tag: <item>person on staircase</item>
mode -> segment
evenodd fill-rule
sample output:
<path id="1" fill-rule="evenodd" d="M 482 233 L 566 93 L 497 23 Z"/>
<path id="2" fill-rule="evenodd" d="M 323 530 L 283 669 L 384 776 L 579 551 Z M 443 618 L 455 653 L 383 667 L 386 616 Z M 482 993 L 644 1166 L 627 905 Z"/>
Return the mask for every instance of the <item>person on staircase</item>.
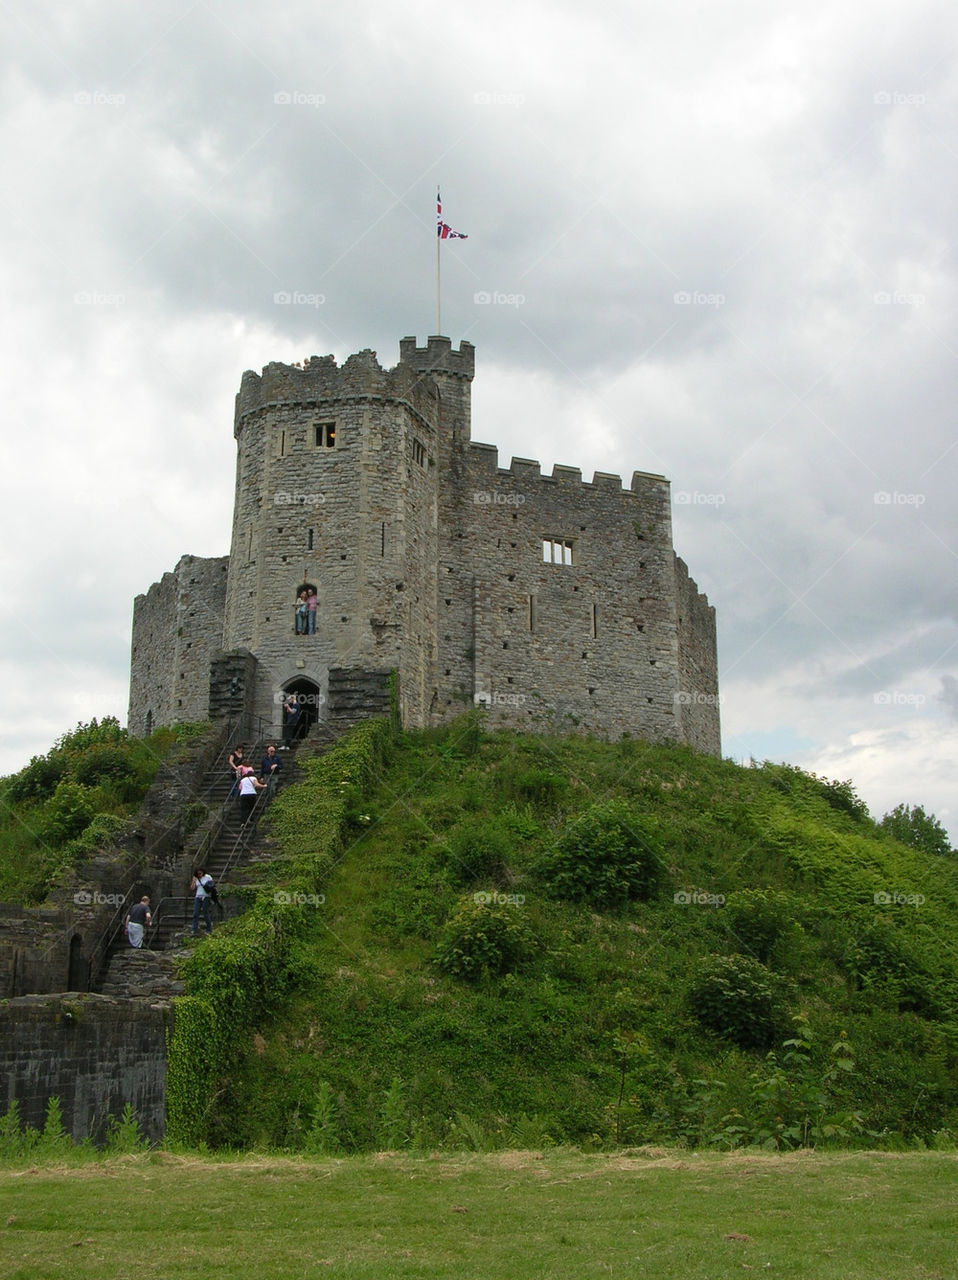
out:
<path id="1" fill-rule="evenodd" d="M 233 749 L 228 758 L 229 767 L 232 781 L 227 799 L 233 799 L 238 793 L 240 770 L 245 764 L 243 744 L 238 743 Z"/>
<path id="2" fill-rule="evenodd" d="M 142 948 L 144 940 L 145 927 L 152 925 L 152 916 L 149 909 L 150 901 L 148 896 L 143 896 L 140 901 L 131 908 L 126 918 L 125 924 L 127 938 L 131 947 Z"/>
<path id="3" fill-rule="evenodd" d="M 269 743 L 261 762 L 260 777 L 266 782 L 268 791 L 268 798 L 271 798 L 276 787 L 282 766 L 282 762 L 273 743 Z"/>
<path id="4" fill-rule="evenodd" d="M 208 875 L 202 867 L 198 867 L 195 871 L 191 883 L 190 888 L 194 895 L 194 899 L 192 923 L 192 936 L 198 936 L 199 917 L 202 912 L 207 934 L 211 934 L 212 928 L 210 905 L 210 897 L 207 886 L 213 884 L 212 877 Z"/>
<path id="5" fill-rule="evenodd" d="M 246 765 L 240 780 L 239 801 L 244 825 L 249 822 L 257 801 L 259 791 L 266 790 L 267 783 L 259 781 L 255 776 L 252 768 Z"/>

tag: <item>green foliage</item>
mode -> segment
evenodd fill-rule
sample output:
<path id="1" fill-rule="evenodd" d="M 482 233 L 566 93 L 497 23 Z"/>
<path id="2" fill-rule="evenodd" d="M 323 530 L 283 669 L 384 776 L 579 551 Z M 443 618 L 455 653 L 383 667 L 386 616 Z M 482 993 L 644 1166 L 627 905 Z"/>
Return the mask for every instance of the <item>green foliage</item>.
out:
<path id="1" fill-rule="evenodd" d="M 786 1014 L 784 995 L 781 983 L 765 965 L 747 955 L 710 956 L 700 964 L 689 990 L 690 1005 L 701 1024 L 746 1049 L 765 1049 L 779 1036 Z"/>
<path id="2" fill-rule="evenodd" d="M 954 853 L 947 831 L 933 814 L 926 814 L 922 806 L 909 807 L 905 804 L 900 804 L 884 815 L 879 824 L 880 829 L 905 844 L 935 856 L 946 856 Z"/>
<path id="3" fill-rule="evenodd" d="M 42 839 L 51 846 L 58 847 L 79 836 L 91 821 L 94 811 L 88 791 L 78 783 L 62 778 L 53 795 L 45 804 L 40 816 L 40 831 Z"/>
<path id="4" fill-rule="evenodd" d="M 397 1150 L 406 1145 L 409 1139 L 408 1129 L 409 1124 L 402 1082 L 397 1075 L 392 1080 L 383 1100 L 380 1112 L 377 1136 L 379 1145 L 382 1149 Z"/>
<path id="5" fill-rule="evenodd" d="M 130 1154 L 147 1148 L 149 1144 L 140 1134 L 138 1120 L 129 1100 L 125 1105 L 121 1117 L 111 1116 L 107 1124 L 106 1150 L 110 1155 L 123 1154 Z"/>
<path id="6" fill-rule="evenodd" d="M 8 801 L 19 802 L 32 799 L 44 799 L 52 795 L 67 769 L 67 760 L 61 756 L 52 754 L 48 756 L 36 756 L 17 774 L 12 776 L 7 783 L 6 794 Z"/>
<path id="7" fill-rule="evenodd" d="M 453 830 L 449 839 L 450 867 L 455 878 L 464 884 L 475 884 L 481 881 L 495 884 L 502 883 L 513 853 L 513 845 L 508 832 L 503 824 L 484 815 L 469 816 Z"/>
<path id="8" fill-rule="evenodd" d="M 104 779 L 125 779 L 133 775 L 135 768 L 128 751 L 124 751 L 118 746 L 98 746 L 89 749 L 78 758 L 73 768 L 73 774 L 77 781 L 85 786 L 94 786 Z"/>
<path id="9" fill-rule="evenodd" d="M 650 899 L 664 872 L 664 865 L 647 824 L 634 810 L 620 800 L 615 799 L 594 805 L 565 826 L 553 850 L 541 861 L 540 874 L 554 896 L 574 901 L 584 901 L 601 908 L 622 909 L 629 901 Z"/>
<path id="10" fill-rule="evenodd" d="M 62 1110 L 59 1097 L 51 1096 L 48 1101 L 44 1126 L 37 1145 L 40 1152 L 48 1157 L 62 1154 L 71 1149 L 73 1145 L 72 1140 L 63 1128 L 62 1117 Z"/>
<path id="11" fill-rule="evenodd" d="M 482 892 L 462 897 L 455 912 L 443 929 L 436 958 L 439 969 L 452 976 L 470 981 L 515 970 L 533 957 L 536 947 L 536 940 L 526 920 L 521 905 L 487 899 L 507 896 Z"/>
<path id="12" fill-rule="evenodd" d="M 518 804 L 527 804 L 539 808 L 555 807 L 562 803 L 568 790 L 568 784 L 566 780 L 552 771 L 538 767 L 531 767 L 514 774 L 510 771 L 507 778 L 507 792 Z"/>
<path id="13" fill-rule="evenodd" d="M 218 978 L 206 990 L 210 1013 L 233 989 L 261 991 L 201 1037 L 214 1051 L 198 1140 L 241 1147 L 268 1146 L 348 1153 L 387 1145 L 416 1150 L 580 1143 L 595 1149 L 654 1142 L 790 1145 L 798 1141 L 833 1143 L 943 1141 L 958 1129 L 956 980 L 948 965 L 958 913 L 958 868 L 888 839 L 873 823 L 828 800 L 821 779 L 781 766 L 743 769 L 680 747 L 483 733 L 467 755 L 459 725 L 373 744 L 366 731 L 306 768 L 306 781 L 277 800 L 276 861 L 258 865 L 250 899 L 269 908 L 255 926 L 260 943 L 248 937 L 235 958 L 216 959 Z M 538 894 L 539 874 L 578 819 L 594 819 L 596 798 L 617 803 L 667 857 L 675 883 L 726 897 L 725 909 L 698 900 L 676 905 L 671 895 L 615 898 L 616 911 L 595 911 L 592 899 Z M 719 975 L 729 1017 L 703 1026 L 688 978 L 732 949 Z M 499 843 L 498 868 L 461 900 L 449 851 Z M 567 783 L 557 806 L 512 798 L 511 779 L 542 767 Z M 278 916 L 279 936 L 265 940 L 279 888 L 324 895 L 324 905 Z M 805 1009 L 809 1025 L 788 1046 L 787 1004 Z M 855 1071 L 835 1066 L 841 1045 L 843 1031 L 858 1051 Z M 494 932 L 503 922 L 529 930 L 507 964 L 513 937 Z"/>
<path id="14" fill-rule="evenodd" d="M 745 889 L 734 891 L 727 896 L 723 914 L 723 919 L 733 946 L 767 965 L 783 964 L 800 934 L 800 927 L 797 922 L 798 901 L 794 894 L 769 889 Z"/>
<path id="15" fill-rule="evenodd" d="M 331 1087 L 327 1081 L 320 1081 L 317 1090 L 313 1107 L 311 1124 L 304 1138 L 303 1151 L 315 1155 L 334 1155 L 342 1149 L 337 1134 L 336 1110 Z"/>
<path id="16" fill-rule="evenodd" d="M 769 1052 L 762 1066 L 751 1073 L 749 1081 L 750 1104 L 747 1115 L 734 1111 L 725 1116 L 712 1142 L 721 1146 L 751 1145 L 773 1150 L 784 1150 L 846 1141 L 865 1132 L 862 1115 L 847 1105 L 851 1077 L 856 1067 L 853 1050 L 844 1031 L 831 1047 L 827 1062 L 817 1064 L 812 1056 L 813 1034 L 806 1017 L 797 1015 L 795 1037 L 785 1041 L 782 1053 Z"/>
<path id="17" fill-rule="evenodd" d="M 95 850 L 111 848 L 125 820 L 133 815 L 169 750 L 209 726 L 183 725 L 158 730 L 147 739 L 134 739 L 110 716 L 99 723 L 96 719 L 61 737 L 47 755 L 34 757 L 24 769 L 0 782 L 0 901 L 29 903 L 41 900 L 60 874 L 71 869 L 78 859 Z"/>

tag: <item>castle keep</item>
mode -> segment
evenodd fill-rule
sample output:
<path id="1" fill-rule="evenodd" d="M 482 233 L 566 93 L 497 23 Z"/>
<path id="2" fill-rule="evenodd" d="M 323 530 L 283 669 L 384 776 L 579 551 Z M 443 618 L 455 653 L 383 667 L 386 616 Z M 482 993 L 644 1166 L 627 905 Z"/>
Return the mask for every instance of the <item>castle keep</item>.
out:
<path id="1" fill-rule="evenodd" d="M 297 693 L 307 718 L 346 722 L 383 709 L 390 672 L 395 672 L 400 711 L 406 727 L 435 725 L 478 702 L 493 721 L 521 728 L 675 740 L 717 756 L 720 742 L 714 612 L 673 550 L 668 480 L 638 471 L 626 489 L 618 476 L 597 472 L 588 484 L 574 467 L 556 466 L 544 477 L 537 462 L 516 458 L 502 470 L 496 448 L 469 439 L 473 345 L 431 336 L 424 348 L 404 337 L 397 367 L 383 371 L 372 350 L 353 355 L 339 368 L 331 356 L 244 373 L 236 404 L 237 472 L 230 557 L 209 559 L 187 556 L 134 604 L 129 728 L 140 735 L 161 724 L 250 711 L 280 732 L 283 698 Z M 294 614 L 299 591 L 308 585 L 318 593 L 315 634 L 297 634 Z"/>

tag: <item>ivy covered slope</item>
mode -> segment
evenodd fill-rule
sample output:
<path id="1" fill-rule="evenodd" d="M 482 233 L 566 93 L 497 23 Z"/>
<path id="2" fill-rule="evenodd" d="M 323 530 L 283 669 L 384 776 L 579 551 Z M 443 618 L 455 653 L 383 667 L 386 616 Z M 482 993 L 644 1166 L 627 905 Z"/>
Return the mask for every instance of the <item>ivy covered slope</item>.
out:
<path id="1" fill-rule="evenodd" d="M 366 724 L 329 755 L 308 764 L 309 778 L 274 803 L 273 837 L 282 853 L 253 893 L 253 911 L 199 946 L 190 962 L 182 1046 L 172 1048 L 171 1081 L 183 1093 L 184 1139 L 319 1151 L 572 1142 L 597 1146 L 654 1141 L 785 1147 L 816 1143 L 949 1144 L 958 1132 L 958 988 L 958 871 L 955 860 L 902 845 L 874 823 L 848 783 L 828 783 L 785 765 L 745 769 L 677 747 L 483 734 L 468 716 L 445 731 L 390 739 L 385 723 Z"/>
<path id="2" fill-rule="evenodd" d="M 160 729 L 144 740 L 131 737 L 112 716 L 99 721 L 95 719 L 62 736 L 47 754 L 35 757 L 16 774 L 0 779 L 0 901 L 28 905 L 42 901 L 56 880 L 86 854 L 111 847 L 113 837 L 136 812 L 161 763 L 173 745 L 201 731 L 206 726 L 186 725 Z"/>

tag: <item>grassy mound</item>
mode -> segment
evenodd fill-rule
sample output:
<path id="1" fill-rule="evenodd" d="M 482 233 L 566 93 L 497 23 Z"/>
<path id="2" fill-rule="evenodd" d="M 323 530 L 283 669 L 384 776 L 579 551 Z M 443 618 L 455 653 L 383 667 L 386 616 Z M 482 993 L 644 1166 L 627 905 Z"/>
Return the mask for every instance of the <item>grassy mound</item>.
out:
<path id="1" fill-rule="evenodd" d="M 200 1137 L 219 1143 L 335 1153 L 390 1148 L 533 1146 L 573 1142 L 588 1149 L 655 1141 L 694 1145 L 947 1144 L 958 1127 L 956 945 L 958 930 L 958 870 L 954 861 L 900 845 L 871 820 L 849 784 L 828 783 L 785 765 L 743 768 L 678 747 L 482 734 L 471 715 L 447 729 L 390 740 L 384 724 L 365 725 L 275 802 L 274 833 L 281 851 L 247 924 L 219 931 L 223 958 L 201 946 L 187 980 L 192 999 L 207 1000 L 196 1044 L 216 1042 Z M 282 956 L 267 963 L 256 949 L 281 935 Z M 188 1045 L 174 1071 L 190 1067 Z"/>

